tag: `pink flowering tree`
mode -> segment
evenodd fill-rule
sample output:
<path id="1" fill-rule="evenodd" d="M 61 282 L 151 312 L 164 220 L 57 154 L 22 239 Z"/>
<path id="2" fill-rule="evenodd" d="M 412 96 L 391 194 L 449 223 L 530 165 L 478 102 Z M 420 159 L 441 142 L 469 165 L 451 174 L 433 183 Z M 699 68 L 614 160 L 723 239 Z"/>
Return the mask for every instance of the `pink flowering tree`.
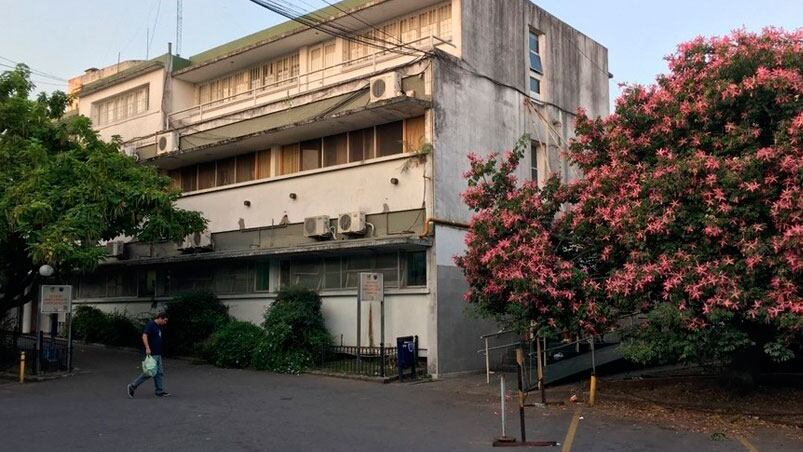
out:
<path id="1" fill-rule="evenodd" d="M 494 153 L 484 160 L 471 153 L 469 171 L 465 174 L 469 187 L 463 194 L 464 201 L 475 212 L 466 238 L 467 252 L 454 260 L 464 273 L 470 286 L 465 298 L 482 314 L 495 319 L 507 328 L 523 333 L 533 326 L 541 335 L 567 330 L 592 332 L 608 322 L 607 311 L 598 307 L 594 300 L 601 287 L 588 276 L 594 264 L 585 257 L 594 255 L 577 243 L 561 221 L 556 219 L 568 192 L 557 177 L 550 177 L 541 189 L 534 181 L 519 182 L 514 174 L 524 153 L 529 147 L 530 140 L 525 135 L 514 149 L 503 156 Z"/>
<path id="2" fill-rule="evenodd" d="M 708 361 L 715 359 L 739 365 L 739 361 L 759 362 L 764 356 L 782 362 L 800 353 L 803 317 L 803 32 L 768 29 L 759 34 L 738 31 L 724 38 L 698 38 L 682 45 L 668 59 L 670 71 L 651 86 L 628 86 L 617 101 L 615 114 L 603 119 L 589 118 L 580 111 L 568 159 L 585 174 L 582 180 L 565 186 L 552 179 L 544 190 L 514 181 L 510 167 L 518 163 L 516 155 L 504 161 L 472 159 L 466 202 L 476 213 L 467 239 L 468 253 L 458 260 L 472 286 L 467 298 L 489 313 L 516 312 L 542 323 L 574 324 L 591 330 L 612 321 L 612 317 L 629 312 L 643 312 L 647 319 L 626 341 L 625 354 L 638 362 Z M 556 203 L 568 203 L 571 207 L 562 215 Z"/>

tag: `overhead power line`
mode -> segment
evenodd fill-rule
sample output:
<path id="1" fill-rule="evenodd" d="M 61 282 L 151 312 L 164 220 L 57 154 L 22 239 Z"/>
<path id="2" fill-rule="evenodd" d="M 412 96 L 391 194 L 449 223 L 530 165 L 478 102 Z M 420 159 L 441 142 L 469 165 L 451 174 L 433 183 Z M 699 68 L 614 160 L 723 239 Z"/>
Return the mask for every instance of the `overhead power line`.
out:
<path id="1" fill-rule="evenodd" d="M 26 65 L 31 73 L 42 77 L 51 79 L 63 82 L 67 82 L 67 79 L 62 78 L 33 68 L 26 64 Z M 0 55 L 0 59 L 4 60 L 14 65 L 15 66 L 10 66 L 6 64 L 3 65 L 5 66 L 14 68 L 21 63 L 15 61 L 5 57 L 1 56 Z"/>

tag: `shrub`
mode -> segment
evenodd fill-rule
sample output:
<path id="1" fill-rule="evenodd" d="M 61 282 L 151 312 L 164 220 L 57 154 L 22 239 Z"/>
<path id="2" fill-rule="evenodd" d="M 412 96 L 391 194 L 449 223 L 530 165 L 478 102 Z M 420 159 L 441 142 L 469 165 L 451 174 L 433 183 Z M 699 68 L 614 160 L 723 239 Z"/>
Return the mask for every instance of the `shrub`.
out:
<path id="1" fill-rule="evenodd" d="M 140 324 L 130 318 L 123 312 L 117 311 L 107 314 L 97 308 L 83 305 L 77 308 L 73 320 L 73 336 L 87 342 L 98 343 L 115 346 L 139 346 L 142 329 Z"/>
<path id="2" fill-rule="evenodd" d="M 194 292 L 179 295 L 167 304 L 166 311 L 168 318 L 168 324 L 164 331 L 164 352 L 169 355 L 177 355 L 196 356 L 201 354 L 204 342 L 220 327 L 229 321 L 228 309 L 214 294 L 207 292 Z"/>
<path id="3" fill-rule="evenodd" d="M 213 333 L 205 345 L 205 358 L 211 363 L 219 367 L 244 368 L 251 365 L 255 347 L 265 335 L 265 331 L 260 327 L 249 322 L 239 321 L 231 321 Z"/>
<path id="4" fill-rule="evenodd" d="M 253 363 L 256 368 L 284 373 L 299 373 L 314 364 L 322 349 L 331 343 L 331 338 L 326 328 L 321 310 L 321 299 L 316 292 L 301 288 L 281 289 L 275 302 L 266 309 L 264 326 L 267 332 L 254 351 Z"/>
<path id="5" fill-rule="evenodd" d="M 97 343 L 102 343 L 102 340 L 106 333 L 107 325 L 107 319 L 105 314 L 97 308 L 91 306 L 81 305 L 76 310 L 72 322 L 72 331 L 75 338 L 86 342 Z"/>

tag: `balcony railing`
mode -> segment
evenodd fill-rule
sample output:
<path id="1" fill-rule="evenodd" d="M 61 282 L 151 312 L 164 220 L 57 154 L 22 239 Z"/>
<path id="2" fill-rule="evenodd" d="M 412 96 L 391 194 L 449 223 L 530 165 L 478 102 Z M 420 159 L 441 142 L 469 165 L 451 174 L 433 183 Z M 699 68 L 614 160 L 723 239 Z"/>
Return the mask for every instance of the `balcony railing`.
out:
<path id="1" fill-rule="evenodd" d="M 171 122 L 176 126 L 188 125 L 226 113 L 231 113 L 245 109 L 265 105 L 277 100 L 327 86 L 348 81 L 356 77 L 343 77 L 344 74 L 364 68 L 371 67 L 371 73 L 376 72 L 379 64 L 399 57 L 399 54 L 413 56 L 415 51 L 409 48 L 414 47 L 420 51 L 430 51 L 442 46 L 456 47 L 450 42 L 435 36 L 431 36 L 406 43 L 387 48 L 366 56 L 350 60 L 295 76 L 288 79 L 261 86 L 256 87 L 238 94 L 207 102 L 182 110 L 176 111 L 170 115 Z"/>

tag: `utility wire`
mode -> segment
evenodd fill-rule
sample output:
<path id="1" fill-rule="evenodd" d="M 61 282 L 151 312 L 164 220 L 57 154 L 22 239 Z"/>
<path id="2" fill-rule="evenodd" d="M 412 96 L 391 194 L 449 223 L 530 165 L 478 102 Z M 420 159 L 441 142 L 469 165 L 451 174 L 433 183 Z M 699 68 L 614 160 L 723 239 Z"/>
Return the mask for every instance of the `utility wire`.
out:
<path id="1" fill-rule="evenodd" d="M 151 48 L 153 40 L 156 34 L 156 29 L 158 25 L 158 22 L 160 14 L 161 4 L 161 0 L 158 0 L 158 1 L 156 9 L 156 14 L 154 20 L 153 29 L 152 27 L 153 32 L 150 37 L 150 39 L 148 43 L 148 48 Z"/>
<path id="2" fill-rule="evenodd" d="M 42 77 L 64 82 L 67 82 L 67 80 L 63 78 L 53 75 L 44 72 L 31 67 L 26 64 L 26 65 L 31 73 Z M 5 66 L 15 68 L 17 65 L 22 64 L 8 58 L 1 56 L 0 55 L 0 59 L 4 60 L 14 65 L 15 66 L 11 66 L 4 64 Z"/>

